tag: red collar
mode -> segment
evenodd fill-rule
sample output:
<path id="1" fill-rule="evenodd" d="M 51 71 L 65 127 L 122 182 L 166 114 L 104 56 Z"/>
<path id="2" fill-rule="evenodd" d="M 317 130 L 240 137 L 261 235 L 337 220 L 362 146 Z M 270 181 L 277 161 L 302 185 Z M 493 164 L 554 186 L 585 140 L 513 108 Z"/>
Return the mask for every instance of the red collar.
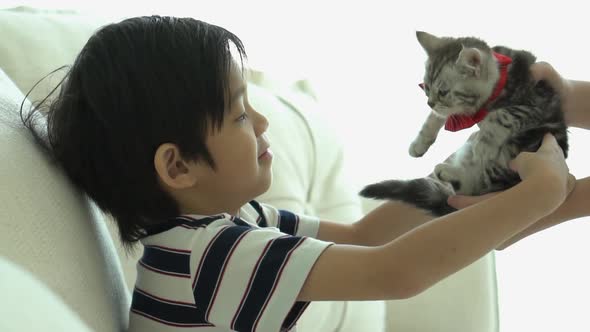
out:
<path id="1" fill-rule="evenodd" d="M 498 98 L 505 86 L 508 76 L 508 65 L 512 62 L 511 58 L 500 53 L 492 52 L 500 67 L 500 76 L 492 94 L 483 106 L 473 115 L 452 115 L 448 117 L 445 126 L 446 130 L 454 132 L 471 127 L 485 118 L 488 113 L 487 106 L 492 102 Z M 419 86 L 423 88 L 423 83 Z"/>

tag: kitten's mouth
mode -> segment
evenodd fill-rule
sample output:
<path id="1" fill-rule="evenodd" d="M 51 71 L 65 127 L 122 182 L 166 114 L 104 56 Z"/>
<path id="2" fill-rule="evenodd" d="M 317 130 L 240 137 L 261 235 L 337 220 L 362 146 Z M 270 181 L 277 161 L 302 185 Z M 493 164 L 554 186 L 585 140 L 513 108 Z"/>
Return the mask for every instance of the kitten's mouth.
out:
<path id="1" fill-rule="evenodd" d="M 447 112 L 444 112 L 444 113 L 439 110 L 435 108 L 433 108 L 432 111 L 435 115 L 437 115 L 442 118 L 445 118 L 450 115 L 448 114 L 444 114 Z"/>
<path id="2" fill-rule="evenodd" d="M 456 114 L 457 113 L 452 111 L 454 110 L 450 108 L 445 106 L 435 106 L 433 109 L 434 113 L 439 116 L 445 118 L 454 114 Z"/>
<path id="3" fill-rule="evenodd" d="M 435 106 L 437 107 L 433 108 L 433 112 L 437 115 L 444 118 L 455 115 L 467 115 L 467 116 L 475 114 L 477 110 L 464 108 L 453 108 L 442 106 Z"/>
<path id="4" fill-rule="evenodd" d="M 445 114 L 444 114 L 439 111 L 435 109 L 433 109 L 433 113 L 438 116 L 442 118 L 445 118 L 449 115 Z"/>

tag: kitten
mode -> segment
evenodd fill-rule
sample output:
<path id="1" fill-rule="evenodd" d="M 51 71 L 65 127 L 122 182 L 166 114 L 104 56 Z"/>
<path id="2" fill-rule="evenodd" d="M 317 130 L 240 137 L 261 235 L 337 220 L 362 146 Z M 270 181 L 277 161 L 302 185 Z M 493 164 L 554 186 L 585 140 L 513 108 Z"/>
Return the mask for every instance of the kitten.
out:
<path id="1" fill-rule="evenodd" d="M 428 55 L 423 87 L 428 99 L 428 104 L 432 110 L 409 150 L 410 156 L 421 157 L 434 142 L 443 125 L 447 130 L 455 131 L 467 128 L 477 123 L 479 130 L 471 135 L 463 146 L 435 168 L 427 177 L 409 180 L 388 180 L 366 186 L 359 194 L 363 197 L 404 201 L 439 216 L 455 211 L 447 202 L 447 198 L 453 194 L 476 195 L 507 189 L 520 181 L 519 175 L 507 166 L 521 151 L 537 151 L 545 133 L 553 133 L 567 158 L 568 146 L 567 129 L 561 109 L 560 99 L 554 90 L 544 81 L 534 82 L 528 69 L 536 60 L 535 56 L 526 51 L 499 46 L 491 48 L 482 40 L 471 37 L 456 38 L 435 36 L 424 32 L 417 32 L 417 39 Z"/>

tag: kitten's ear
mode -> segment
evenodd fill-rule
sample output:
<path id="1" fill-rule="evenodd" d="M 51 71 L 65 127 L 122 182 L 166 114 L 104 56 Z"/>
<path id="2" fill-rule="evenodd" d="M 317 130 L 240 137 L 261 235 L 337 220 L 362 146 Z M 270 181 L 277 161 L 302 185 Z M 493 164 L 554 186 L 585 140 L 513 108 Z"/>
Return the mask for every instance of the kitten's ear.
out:
<path id="1" fill-rule="evenodd" d="M 430 56 L 432 52 L 441 47 L 444 43 L 443 38 L 438 37 L 428 33 L 421 31 L 417 31 L 416 36 L 419 42 L 428 55 Z"/>
<path id="2" fill-rule="evenodd" d="M 462 72 L 471 76 L 479 77 L 481 70 L 482 63 L 482 59 L 483 55 L 481 51 L 476 48 L 467 48 L 463 46 L 458 56 L 456 63 L 459 67 Z"/>

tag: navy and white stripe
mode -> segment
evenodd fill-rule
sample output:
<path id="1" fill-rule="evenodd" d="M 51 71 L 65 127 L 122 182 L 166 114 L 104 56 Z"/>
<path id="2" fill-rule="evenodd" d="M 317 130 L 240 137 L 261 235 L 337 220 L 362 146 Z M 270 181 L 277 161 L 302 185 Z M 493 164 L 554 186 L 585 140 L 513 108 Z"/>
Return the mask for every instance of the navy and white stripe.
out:
<path id="1" fill-rule="evenodd" d="M 131 311 L 149 319 L 165 325 L 177 327 L 195 327 L 214 326 L 205 321 L 193 303 L 175 301 L 158 297 L 143 290 L 136 287 L 133 293 Z"/>
<path id="2" fill-rule="evenodd" d="M 290 331 L 310 302 L 297 302 L 297 296 L 316 260 L 329 243 L 302 236 L 292 236 L 287 233 L 315 236 L 319 220 L 276 209 L 253 201 L 240 211 L 240 218 L 225 213 L 213 216 L 181 216 L 150 230 L 151 235 L 141 240 L 145 248 L 138 266 L 138 277 L 133 294 L 129 327 L 129 332 L 144 331 L 176 331 L 180 328 L 195 329 L 209 332 L 252 331 Z"/>
<path id="3" fill-rule="evenodd" d="M 282 272 L 290 257 L 292 252 L 304 241 L 304 238 L 285 236 L 280 238 L 275 239 L 268 243 L 255 268 L 254 272 L 251 276 L 249 286 L 242 299 L 241 304 L 232 322 L 231 327 L 236 330 L 241 331 L 254 331 L 259 319 L 263 312 L 270 298 L 274 292 L 281 276 Z"/>
<path id="4" fill-rule="evenodd" d="M 253 200 L 248 203 L 255 209 L 255 210 L 258 214 L 259 215 L 257 220 L 256 221 L 257 225 L 261 227 L 268 227 L 268 223 L 262 207 L 257 201 Z"/>
<path id="5" fill-rule="evenodd" d="M 289 312 L 283 324 L 283 325 L 286 329 L 287 330 L 291 330 L 297 321 L 310 303 L 311 302 L 297 301 L 293 306 Z"/>
<path id="6" fill-rule="evenodd" d="M 208 317 L 211 307 L 214 302 L 220 282 L 223 278 L 226 266 L 240 242 L 247 233 L 253 229 L 251 227 L 235 226 L 223 228 L 209 244 L 202 257 L 193 282 L 193 292 L 196 305 L 205 312 L 205 317 Z"/>
<path id="7" fill-rule="evenodd" d="M 299 217 L 291 212 L 283 210 L 279 210 L 279 218 L 277 224 L 277 226 L 281 232 L 295 236 L 297 234 L 299 226 Z"/>
<path id="8" fill-rule="evenodd" d="M 171 276 L 183 278 L 190 278 L 190 258 L 191 250 L 183 250 L 160 246 L 154 246 L 146 245 L 144 248 L 144 252 L 142 257 L 138 263 L 145 268 L 155 272 Z"/>

